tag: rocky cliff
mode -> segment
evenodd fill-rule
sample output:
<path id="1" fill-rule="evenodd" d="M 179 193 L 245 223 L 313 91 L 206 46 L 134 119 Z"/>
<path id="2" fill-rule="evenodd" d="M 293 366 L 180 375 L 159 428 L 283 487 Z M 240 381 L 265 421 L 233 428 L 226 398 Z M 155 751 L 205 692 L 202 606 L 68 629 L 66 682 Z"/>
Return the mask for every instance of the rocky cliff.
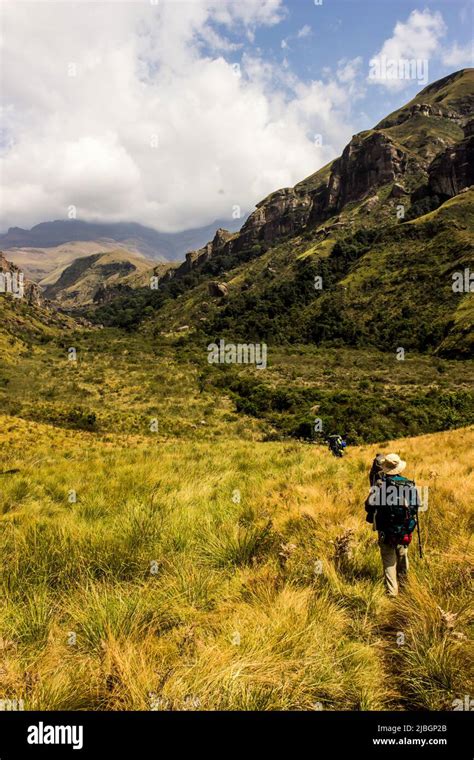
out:
<path id="1" fill-rule="evenodd" d="M 465 138 L 439 155 L 432 163 L 429 168 L 429 186 L 432 193 L 445 197 L 452 197 L 458 194 L 465 188 L 474 185 L 474 119 L 471 119 L 464 127 Z"/>
<path id="2" fill-rule="evenodd" d="M 472 257 L 474 188 L 472 172 L 474 85 L 474 70 L 464 70 L 429 86 L 415 100 L 388 116 L 373 129 L 354 135 L 340 156 L 293 187 L 276 190 L 260 202 L 237 234 L 220 229 L 208 244 L 187 254 L 185 262 L 173 273 L 155 298 L 143 288 L 105 305 L 96 317 L 105 324 L 119 324 L 136 325 L 149 318 L 151 330 L 196 329 L 210 338 L 229 335 L 234 339 L 374 347 L 391 351 L 397 346 L 459 357 L 471 355 L 474 350 L 474 320 L 472 292 L 453 290 L 453 278 L 474 268 Z"/>
<path id="3" fill-rule="evenodd" d="M 235 235 L 227 230 L 220 228 L 216 232 L 214 238 L 203 247 L 197 250 L 191 251 L 186 254 L 185 261 L 176 271 L 177 276 L 190 272 L 197 267 L 205 263 L 214 255 L 223 251 L 226 245 Z"/>
<path id="4" fill-rule="evenodd" d="M 216 255 L 239 257 L 240 252 L 253 249 L 258 253 L 258 246 L 265 250 L 287 237 L 298 235 L 309 229 L 314 229 L 334 216 L 332 224 L 345 225 L 337 216 L 351 204 L 364 203 L 366 211 L 373 211 L 379 200 L 377 193 L 381 188 L 391 186 L 388 198 L 397 198 L 407 193 L 407 202 L 434 195 L 450 198 L 473 183 L 472 173 L 474 86 L 474 69 L 465 69 L 428 86 L 413 101 L 384 119 L 373 129 L 353 136 L 340 157 L 296 186 L 275 191 L 260 202 L 238 233 L 230 233 L 220 228 L 212 241 L 202 248 L 188 253 L 185 263 L 174 272 L 177 277 L 201 267 Z M 372 221 L 378 222 L 375 213 Z"/>
<path id="5" fill-rule="evenodd" d="M 374 132 L 367 135 L 358 135 L 354 137 L 344 150 L 342 156 L 334 162 L 328 185 L 328 208 L 332 211 L 340 211 L 347 203 L 359 200 L 375 189 L 381 186 L 403 178 L 406 172 L 408 163 L 408 155 L 382 132 Z"/>

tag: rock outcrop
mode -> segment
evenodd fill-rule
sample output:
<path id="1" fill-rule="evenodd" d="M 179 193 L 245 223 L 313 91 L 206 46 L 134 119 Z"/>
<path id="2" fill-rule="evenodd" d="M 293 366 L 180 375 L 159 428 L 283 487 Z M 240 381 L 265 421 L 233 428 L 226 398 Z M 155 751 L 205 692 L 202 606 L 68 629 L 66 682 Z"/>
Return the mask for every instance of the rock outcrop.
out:
<path id="1" fill-rule="evenodd" d="M 474 97 L 468 87 L 473 75 L 467 70 L 449 76 L 425 88 L 416 99 L 378 124 L 374 129 L 353 136 L 340 157 L 322 169 L 293 187 L 282 188 L 270 194 L 258 204 L 238 233 L 218 230 L 213 240 L 201 249 L 187 253 L 186 260 L 174 273 L 178 277 L 200 268 L 217 255 L 234 257 L 236 263 L 258 255 L 282 240 L 300 235 L 308 229 L 320 227 L 321 236 L 327 232 L 319 226 L 339 213 L 350 203 L 365 203 L 364 210 L 369 211 L 379 204 L 378 189 L 391 184 L 390 200 L 408 195 L 435 193 L 449 197 L 472 183 L 472 122 L 468 125 L 464 140 L 458 144 L 456 134 L 462 135 L 461 128 L 474 105 Z M 436 133 L 436 127 L 431 131 L 420 125 L 420 117 L 429 118 L 441 123 L 445 120 L 456 123 L 448 128 L 454 137 L 446 140 Z M 390 133 L 390 128 L 414 120 L 406 128 Z M 431 162 L 429 188 L 427 185 L 427 172 Z"/>
<path id="2" fill-rule="evenodd" d="M 429 168 L 429 188 L 431 193 L 444 197 L 452 197 L 468 187 L 474 184 L 474 118 L 465 125 L 464 132 L 464 139 L 446 150 L 434 159 Z"/>
<path id="3" fill-rule="evenodd" d="M 0 252 L 0 274 L 2 275 L 0 283 L 0 295 L 12 295 L 12 297 L 22 298 L 30 305 L 39 307 L 45 305 L 46 302 L 42 295 L 41 291 L 37 284 L 25 279 L 19 267 L 7 260 L 2 252 Z"/>
<path id="4" fill-rule="evenodd" d="M 228 287 L 226 283 L 221 283 L 214 281 L 210 281 L 208 284 L 208 291 L 210 296 L 214 297 L 225 298 L 228 294 Z"/>
<path id="5" fill-rule="evenodd" d="M 256 211 L 251 214 L 239 233 L 238 239 L 233 247 L 238 250 L 256 243 L 261 242 L 271 245 L 276 240 L 285 236 L 297 234 L 306 225 L 311 213 L 313 202 L 311 194 L 292 188 L 283 188 L 273 193 L 256 205 Z"/>
<path id="6" fill-rule="evenodd" d="M 414 117 L 419 116 L 449 119 L 459 123 L 462 119 L 463 114 L 460 111 L 428 103 L 415 103 L 395 113 L 397 115 L 388 117 L 379 123 L 377 127 L 381 129 L 386 129 L 395 126 L 397 126 Z"/>
<path id="7" fill-rule="evenodd" d="M 186 253 L 185 262 L 175 271 L 178 276 L 192 271 L 206 262 L 214 255 L 224 250 L 226 244 L 236 235 L 224 229 L 219 228 L 216 233 L 212 241 L 206 244 L 203 248 Z"/>
<path id="8" fill-rule="evenodd" d="M 329 182 L 328 193 L 328 204 L 330 209 L 338 211 L 347 203 L 361 199 L 365 194 L 382 185 L 395 181 L 404 176 L 407 165 L 407 154 L 382 132 L 375 132 L 367 136 L 355 136 L 345 148 L 341 157 L 335 161 Z"/>

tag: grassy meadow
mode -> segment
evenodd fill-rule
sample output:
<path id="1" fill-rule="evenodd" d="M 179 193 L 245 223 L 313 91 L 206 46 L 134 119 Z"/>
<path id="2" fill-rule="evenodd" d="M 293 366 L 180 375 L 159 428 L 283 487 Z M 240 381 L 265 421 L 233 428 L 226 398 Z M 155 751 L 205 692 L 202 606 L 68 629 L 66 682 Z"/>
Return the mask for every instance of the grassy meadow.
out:
<path id="1" fill-rule="evenodd" d="M 250 365 L 209 365 L 207 358 L 208 337 L 199 333 L 166 333 L 147 326 L 140 332 L 129 333 L 117 329 L 64 331 L 60 338 L 55 330 L 38 341 L 22 345 L 13 331 L 9 349 L 1 352 L 6 361 L 0 364 L 0 408 L 4 413 L 39 422 L 100 433 L 149 435 L 152 440 L 183 438 L 194 440 L 311 438 L 316 416 L 323 420 L 323 435 L 337 430 L 345 434 L 351 444 L 379 441 L 474 425 L 474 360 L 450 360 L 409 351 L 402 362 L 394 354 L 368 349 L 330 348 L 302 345 L 268 344 L 268 367 L 262 371 Z M 76 361 L 68 360 L 71 347 L 76 351 Z"/>
<path id="2" fill-rule="evenodd" d="M 335 460 L 324 447 L 297 441 L 261 441 L 258 435 L 216 435 L 215 439 L 201 437 L 199 426 L 187 436 L 76 430 L 5 414 L 0 417 L 0 521 L 1 572 L 0 623 L 0 698 L 23 699 L 25 709 L 102 710 L 300 710 L 453 709 L 452 702 L 474 692 L 469 631 L 472 623 L 470 575 L 474 432 L 472 427 L 370 446 L 352 447 L 344 460 Z M 367 471 L 375 451 L 397 451 L 409 462 L 407 474 L 429 488 L 429 507 L 421 516 L 425 558 L 420 562 L 414 537 L 409 585 L 395 602 L 385 597 L 375 534 L 365 520 L 363 505 L 368 486 Z M 215 414 L 223 427 L 230 412 L 216 404 Z"/>

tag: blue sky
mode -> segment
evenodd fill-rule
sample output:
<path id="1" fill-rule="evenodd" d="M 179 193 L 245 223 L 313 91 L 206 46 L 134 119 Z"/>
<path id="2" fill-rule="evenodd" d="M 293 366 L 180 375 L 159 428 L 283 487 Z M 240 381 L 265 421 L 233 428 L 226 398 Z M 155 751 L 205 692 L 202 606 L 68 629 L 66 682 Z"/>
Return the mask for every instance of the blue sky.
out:
<path id="1" fill-rule="evenodd" d="M 441 39 L 444 47 L 449 50 L 457 43 L 460 50 L 470 50 L 470 56 L 462 55 L 451 65 L 434 56 L 429 59 L 429 82 L 434 81 L 459 68 L 474 66 L 472 55 L 472 44 L 474 28 L 474 3 L 464 0 L 427 0 L 419 3 L 409 0 L 323 0 L 322 5 L 315 5 L 313 0 L 287 0 L 282 3 L 285 12 L 280 22 L 272 26 L 262 26 L 256 30 L 254 42 L 246 41 L 239 32 L 232 38 L 243 45 L 243 50 L 261 49 L 263 57 L 281 66 L 286 59 L 296 75 L 304 81 L 324 78 L 326 68 L 336 69 L 340 60 L 362 57 L 365 67 L 384 40 L 390 38 L 398 21 L 405 21 L 415 9 L 421 11 L 426 9 L 433 14 L 440 13 L 446 26 L 446 30 Z M 370 88 L 359 105 L 360 129 L 368 128 L 415 95 L 422 87 L 414 80 L 400 93 L 390 94 L 380 87 Z"/>
<path id="2" fill-rule="evenodd" d="M 374 126 L 380 119 L 412 98 L 427 83 L 472 64 L 472 4 L 466 1 L 323 0 L 322 6 L 311 0 L 165 0 L 57 1 L 3 0 L 0 7 L 2 118 L 0 173 L 3 187 L 0 227 L 28 226 L 51 219 L 77 218 L 89 221 L 137 221 L 168 233 L 210 224 L 217 219 L 244 219 L 259 201 L 278 188 L 292 186 L 340 154 L 354 133 Z M 388 76 L 387 61 L 395 67 L 395 76 Z M 386 64 L 371 71 L 371 62 Z"/>

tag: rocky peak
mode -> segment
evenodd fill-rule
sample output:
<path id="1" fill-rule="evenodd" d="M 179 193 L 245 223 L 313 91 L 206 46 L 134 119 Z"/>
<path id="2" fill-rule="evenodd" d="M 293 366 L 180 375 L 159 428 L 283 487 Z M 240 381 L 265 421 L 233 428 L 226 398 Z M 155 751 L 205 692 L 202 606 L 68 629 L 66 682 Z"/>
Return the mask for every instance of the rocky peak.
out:
<path id="1" fill-rule="evenodd" d="M 260 201 L 239 232 L 233 234 L 218 229 L 213 240 L 201 249 L 189 252 L 183 265 L 176 270 L 176 275 L 184 274 L 200 266 L 217 254 L 235 255 L 237 261 L 239 252 L 255 248 L 257 254 L 287 237 L 299 235 L 309 227 L 318 227 L 340 212 L 351 202 L 365 202 L 364 210 L 369 212 L 379 204 L 378 188 L 392 184 L 390 199 L 413 193 L 415 187 L 426 193 L 427 170 L 431 162 L 429 191 L 451 196 L 472 183 L 472 137 L 474 130 L 472 120 L 466 124 L 466 117 L 473 112 L 474 98 L 472 93 L 473 71 L 465 70 L 451 75 L 428 86 L 412 101 L 386 118 L 373 129 L 353 136 L 339 158 L 295 186 L 278 189 Z M 446 119 L 457 123 L 449 129 L 453 136 L 447 147 L 446 129 L 437 134 L 437 123 L 443 124 Z M 418 116 L 433 118 L 433 128 L 427 131 L 419 122 Z M 391 134 L 388 130 L 411 119 L 414 123 Z M 463 125 L 465 138 L 459 143 Z M 438 164 L 432 160 L 439 155 Z M 455 165 L 451 172 L 451 161 Z"/>
<path id="2" fill-rule="evenodd" d="M 388 136 L 381 132 L 374 132 L 365 137 L 356 134 L 345 148 L 341 157 L 334 162 L 329 182 L 328 193 L 328 205 L 330 209 L 339 210 L 347 203 L 361 198 L 374 188 L 395 181 L 404 176 L 407 164 L 407 154 L 391 140 Z"/>
<path id="3" fill-rule="evenodd" d="M 212 255 L 212 241 L 200 249 L 187 252 L 185 256 L 185 261 L 182 266 L 178 268 L 177 272 L 182 273 L 190 272 L 199 265 L 201 265 L 207 261 Z"/>
<path id="4" fill-rule="evenodd" d="M 177 271 L 178 276 L 199 267 L 218 253 L 235 253 L 258 244 L 272 245 L 286 236 L 300 234 L 308 224 L 315 226 L 344 207 L 346 203 L 362 199 L 376 188 L 403 178 L 408 160 L 404 151 L 382 132 L 356 134 L 344 150 L 342 156 L 334 161 L 330 171 L 321 181 L 308 188 L 302 182 L 294 187 L 282 188 L 272 193 L 256 205 L 256 209 L 248 218 L 239 233 L 231 234 L 224 230 L 218 230 L 213 240 L 201 249 L 187 253 L 185 262 Z"/>
<path id="5" fill-rule="evenodd" d="M 224 246 L 224 244 L 234 236 L 234 233 L 232 233 L 227 230 L 222 228 L 218 228 L 215 234 L 214 238 L 212 242 L 214 248 L 218 249 Z"/>
<path id="6" fill-rule="evenodd" d="M 224 249 L 235 236 L 235 233 L 232 233 L 220 227 L 216 232 L 213 240 L 208 243 L 200 249 L 189 251 L 185 256 L 185 261 L 175 272 L 178 276 L 190 272 L 210 259 L 215 254 L 224 250 Z M 171 271 L 169 276 L 172 276 Z"/>

